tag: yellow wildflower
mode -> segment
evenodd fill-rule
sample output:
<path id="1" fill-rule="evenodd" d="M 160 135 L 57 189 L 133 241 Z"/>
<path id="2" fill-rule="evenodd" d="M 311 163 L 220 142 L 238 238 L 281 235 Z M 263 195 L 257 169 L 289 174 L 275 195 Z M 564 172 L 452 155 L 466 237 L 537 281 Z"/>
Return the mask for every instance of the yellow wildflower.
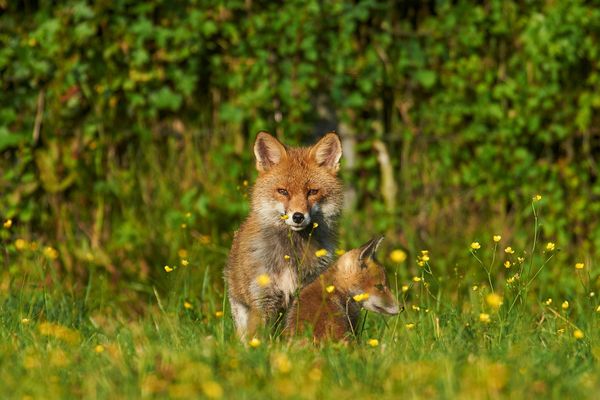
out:
<path id="1" fill-rule="evenodd" d="M 188 253 L 187 250 L 183 249 L 181 249 L 178 252 L 179 259 L 180 258 L 184 259 L 188 257 Z"/>
<path id="2" fill-rule="evenodd" d="M 282 214 L 280 217 L 281 220 L 286 220 L 290 217 L 286 214 Z"/>
<path id="3" fill-rule="evenodd" d="M 330 285 L 325 288 L 325 289 L 327 293 L 333 293 L 335 289 L 335 286 L 334 285 Z"/>
<path id="4" fill-rule="evenodd" d="M 499 235 L 494 235 L 493 237 L 493 241 L 497 243 L 501 240 L 501 236 Z"/>
<path id="5" fill-rule="evenodd" d="M 511 263 L 509 260 L 506 260 L 504 263 L 505 268 L 510 268 L 512 264 Z"/>
<path id="6" fill-rule="evenodd" d="M 27 242 L 23 239 L 20 238 L 15 240 L 15 248 L 19 251 L 20 251 L 24 250 L 27 246 Z"/>
<path id="7" fill-rule="evenodd" d="M 222 311 L 219 310 L 215 312 L 215 317 L 219 318 L 223 317 L 224 314 L 223 311 Z"/>
<path id="8" fill-rule="evenodd" d="M 347 252 L 343 249 L 337 249 L 335 253 L 336 253 L 336 255 L 340 256 L 346 253 Z"/>
<path id="9" fill-rule="evenodd" d="M 30 319 L 26 318 L 24 318 L 20 321 L 24 324 L 28 324 L 30 321 Z"/>
<path id="10" fill-rule="evenodd" d="M 550 305 L 551 305 L 553 301 L 552 298 L 548 298 L 545 302 L 545 304 L 549 306 Z"/>
<path id="11" fill-rule="evenodd" d="M 577 329 L 573 332 L 573 334 L 574 338 L 579 340 L 580 339 L 584 338 L 585 335 L 584 334 L 581 330 Z"/>
<path id="12" fill-rule="evenodd" d="M 265 287 L 269 285 L 271 281 L 271 278 L 266 274 L 260 274 L 256 279 L 256 280 L 260 287 Z"/>
<path id="13" fill-rule="evenodd" d="M 183 266 L 187 266 L 189 265 L 189 261 L 186 259 L 182 259 L 181 261 L 181 265 Z"/>
<path id="14" fill-rule="evenodd" d="M 403 293 L 404 292 L 407 292 L 409 290 L 409 286 L 407 285 L 402 285 L 401 289 Z"/>
<path id="15" fill-rule="evenodd" d="M 325 249 L 320 249 L 316 251 L 315 254 L 316 257 L 323 257 L 327 255 L 328 253 L 329 252 Z"/>
<path id="16" fill-rule="evenodd" d="M 478 285 L 473 285 L 472 288 L 473 291 L 477 291 L 479 289 Z"/>
<path id="17" fill-rule="evenodd" d="M 354 301 L 359 302 L 361 302 L 368 299 L 369 298 L 369 294 L 367 293 L 360 293 L 362 294 L 358 294 L 354 296 L 353 297 Z"/>
<path id="18" fill-rule="evenodd" d="M 97 353 L 101 353 L 105 351 L 104 346 L 103 346 L 99 344 L 96 347 L 95 345 L 94 351 Z"/>
<path id="19" fill-rule="evenodd" d="M 164 268 L 164 270 L 168 273 L 173 271 L 175 269 L 167 265 L 165 265 Z"/>
<path id="20" fill-rule="evenodd" d="M 407 256 L 407 255 L 403 250 L 399 249 L 395 249 L 390 253 L 389 258 L 395 263 L 402 263 L 406 260 Z"/>
<path id="21" fill-rule="evenodd" d="M 486 313 L 480 313 L 479 318 L 480 322 L 485 323 L 489 323 L 491 322 L 490 315 Z"/>
<path id="22" fill-rule="evenodd" d="M 423 279 L 421 277 L 415 276 L 411 279 L 415 282 L 419 282 Z"/>
<path id="23" fill-rule="evenodd" d="M 579 270 L 583 269 L 585 265 L 583 264 L 585 263 L 576 263 L 575 266 L 575 268 Z"/>
<path id="24" fill-rule="evenodd" d="M 533 201 L 537 201 L 536 202 L 541 200 L 542 198 L 542 196 L 538 194 L 537 193 L 534 197 L 533 195 Z"/>
<path id="25" fill-rule="evenodd" d="M 254 337 L 249 341 L 249 345 L 254 348 L 256 348 L 260 346 L 261 342 L 258 338 Z"/>
<path id="26" fill-rule="evenodd" d="M 420 311 L 420 307 L 416 305 L 412 305 L 411 308 L 415 311 Z"/>
<path id="27" fill-rule="evenodd" d="M 415 326 L 415 324 L 413 323 L 409 323 L 405 324 L 405 327 L 409 330 L 413 329 Z"/>
<path id="28" fill-rule="evenodd" d="M 187 224 L 183 223 L 179 226 L 183 229 L 186 229 L 187 228 Z"/>
<path id="29" fill-rule="evenodd" d="M 425 262 L 421 260 L 418 260 L 417 263 L 418 266 L 423 267 L 425 264 Z"/>
<path id="30" fill-rule="evenodd" d="M 489 306 L 495 309 L 497 309 L 503 304 L 503 300 L 501 296 L 495 293 L 491 293 L 486 296 L 486 301 Z"/>
<path id="31" fill-rule="evenodd" d="M 422 250 L 421 253 L 422 257 L 423 256 L 429 255 L 429 250 Z"/>
<path id="32" fill-rule="evenodd" d="M 429 255 L 426 254 L 421 256 L 421 260 L 424 262 L 428 262 L 430 260 Z"/>
<path id="33" fill-rule="evenodd" d="M 367 343 L 369 343 L 367 344 L 372 347 L 376 347 L 380 344 L 379 343 L 378 339 L 369 339 Z"/>
<path id="34" fill-rule="evenodd" d="M 44 255 L 52 260 L 56 260 L 58 258 L 58 254 L 59 255 L 57 250 L 50 246 L 46 246 L 43 251 Z"/>
<path id="35" fill-rule="evenodd" d="M 284 255 L 284 259 L 285 261 L 289 261 L 291 257 L 288 255 Z"/>
<path id="36" fill-rule="evenodd" d="M 316 222 L 314 222 L 312 226 L 313 228 L 314 229 L 315 229 L 320 225 Z"/>
<path id="37" fill-rule="evenodd" d="M 481 248 L 481 246 L 479 242 L 472 242 L 470 246 L 472 250 L 477 250 Z"/>
<path id="38" fill-rule="evenodd" d="M 522 264 L 524 262 L 524 258 L 522 257 L 517 257 L 517 260 L 519 264 Z"/>
<path id="39" fill-rule="evenodd" d="M 513 251 L 512 247 L 508 246 L 509 247 L 506 247 L 504 251 L 506 252 L 504 253 L 510 254 L 514 254 L 514 249 Z"/>
<path id="40" fill-rule="evenodd" d="M 6 229 L 8 229 L 12 227 L 12 221 L 11 219 L 7 219 L 3 224 L 3 227 Z"/>
<path id="41" fill-rule="evenodd" d="M 567 310 L 569 307 L 569 302 L 565 300 L 562 304 L 561 306 L 563 310 Z"/>
<path id="42" fill-rule="evenodd" d="M 600 314 L 600 304 L 598 307 L 597 305 L 596 312 L 599 312 Z"/>
<path id="43" fill-rule="evenodd" d="M 546 245 L 546 250 L 549 251 L 553 251 L 555 248 L 555 243 L 551 242 L 548 242 Z"/>
<path id="44" fill-rule="evenodd" d="M 244 187 L 248 186 L 248 180 L 243 180 L 242 184 L 244 185 L 242 186 L 246 186 Z"/>
<path id="45" fill-rule="evenodd" d="M 201 386 L 202 386 L 203 393 L 205 394 L 207 398 L 214 399 L 218 399 L 223 397 L 223 390 L 219 383 L 216 382 L 212 380 L 209 380 L 202 382 Z"/>
<path id="46" fill-rule="evenodd" d="M 288 357 L 285 353 L 278 353 L 273 356 L 273 363 L 272 363 L 275 369 L 279 372 L 283 374 L 286 374 L 290 372 L 292 368 L 292 363 Z"/>
<path id="47" fill-rule="evenodd" d="M 193 306 L 190 302 L 186 301 L 184 301 L 184 305 L 183 303 L 185 309 L 192 309 L 193 307 Z"/>
<path id="48" fill-rule="evenodd" d="M 190 219 L 192 215 L 191 212 L 187 212 L 185 215 L 185 217 L 189 219 L 189 217 Z"/>

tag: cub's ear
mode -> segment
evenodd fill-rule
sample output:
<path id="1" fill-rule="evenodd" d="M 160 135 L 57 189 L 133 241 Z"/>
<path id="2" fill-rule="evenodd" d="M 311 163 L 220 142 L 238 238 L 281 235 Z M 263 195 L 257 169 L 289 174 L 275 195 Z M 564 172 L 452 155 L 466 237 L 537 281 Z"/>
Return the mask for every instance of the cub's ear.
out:
<path id="1" fill-rule="evenodd" d="M 278 140 L 266 132 L 262 131 L 257 134 L 254 146 L 254 152 L 256 159 L 256 167 L 259 172 L 265 172 L 280 162 L 287 157 L 287 152 L 285 146 Z"/>
<path id="2" fill-rule="evenodd" d="M 330 132 L 324 136 L 314 145 L 310 148 L 310 155 L 317 165 L 330 169 L 334 172 L 339 171 L 339 161 L 342 155 L 342 145 L 339 137 L 335 132 Z"/>
<path id="3" fill-rule="evenodd" d="M 376 252 L 379 246 L 384 239 L 383 235 L 378 237 L 374 238 L 360 247 L 359 259 L 361 262 L 366 260 L 373 259 Z"/>

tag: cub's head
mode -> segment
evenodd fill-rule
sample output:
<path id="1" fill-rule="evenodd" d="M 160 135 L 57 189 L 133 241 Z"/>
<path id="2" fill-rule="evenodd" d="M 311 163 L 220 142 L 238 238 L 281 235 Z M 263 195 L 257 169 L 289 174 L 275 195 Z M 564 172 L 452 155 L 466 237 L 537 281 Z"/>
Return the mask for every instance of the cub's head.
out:
<path id="1" fill-rule="evenodd" d="M 254 145 L 254 152 L 259 176 L 254 187 L 252 208 L 254 212 L 258 213 L 263 223 L 299 231 L 311 226 L 313 222 L 331 224 L 339 214 L 342 203 L 342 187 L 337 176 L 342 151 L 341 142 L 337 134 L 328 133 L 312 146 L 307 148 L 288 148 L 267 132 L 259 132 Z"/>
<path id="2" fill-rule="evenodd" d="M 337 279 L 344 288 L 348 290 L 351 296 L 364 295 L 358 300 L 364 308 L 374 312 L 391 315 L 395 315 L 399 313 L 399 306 L 395 297 L 388 286 L 385 270 L 382 265 L 377 262 L 375 258 L 375 253 L 383 238 L 382 236 L 371 240 L 360 247 L 347 252 L 337 261 L 336 266 L 338 275 Z"/>

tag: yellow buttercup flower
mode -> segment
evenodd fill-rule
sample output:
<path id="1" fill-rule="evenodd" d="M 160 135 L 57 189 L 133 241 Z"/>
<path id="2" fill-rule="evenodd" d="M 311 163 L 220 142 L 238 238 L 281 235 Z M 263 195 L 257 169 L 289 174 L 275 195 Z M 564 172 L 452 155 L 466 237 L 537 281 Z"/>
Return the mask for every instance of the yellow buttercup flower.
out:
<path id="1" fill-rule="evenodd" d="M 517 257 L 517 260 L 519 264 L 522 264 L 524 262 L 524 258 L 522 257 Z"/>
<path id="2" fill-rule="evenodd" d="M 567 310 L 569 307 L 569 303 L 568 301 L 564 301 L 561 306 L 563 310 Z"/>
<path id="3" fill-rule="evenodd" d="M 477 291 L 479 288 L 479 286 L 477 285 L 473 285 L 472 288 L 473 291 Z"/>
<path id="4" fill-rule="evenodd" d="M 423 279 L 421 277 L 415 276 L 412 278 L 413 282 L 419 282 Z"/>
<path id="5" fill-rule="evenodd" d="M 470 246 L 472 250 L 477 250 L 481 248 L 481 246 L 479 242 L 472 242 Z"/>
<path id="6" fill-rule="evenodd" d="M 494 235 L 493 237 L 493 241 L 497 243 L 500 242 L 501 238 L 501 236 L 499 235 Z"/>
<path id="7" fill-rule="evenodd" d="M 409 285 L 402 285 L 401 289 L 403 293 L 404 292 L 407 292 L 409 289 Z"/>
<path id="8" fill-rule="evenodd" d="M 362 294 L 358 294 L 354 296 L 353 297 L 354 301 L 359 302 L 361 302 L 368 299 L 369 298 L 369 294 L 367 293 L 360 293 Z"/>
<path id="9" fill-rule="evenodd" d="M 219 399 L 223 397 L 223 390 L 220 384 L 212 380 L 208 380 L 203 382 L 202 382 L 201 386 L 204 394 L 207 398 L 212 399 Z"/>
<path id="10" fill-rule="evenodd" d="M 548 298 L 545 302 L 545 304 L 549 306 L 550 305 L 551 305 L 553 301 L 552 298 Z"/>
<path id="11" fill-rule="evenodd" d="M 422 256 L 429 255 L 429 250 L 421 250 L 421 254 Z"/>
<path id="12" fill-rule="evenodd" d="M 575 266 L 575 268 L 579 270 L 583 269 L 585 265 L 583 264 L 585 263 L 576 263 Z"/>
<path id="13" fill-rule="evenodd" d="M 20 251 L 24 250 L 27 246 L 27 242 L 23 239 L 20 238 L 15 240 L 15 246 L 16 250 Z"/>
<path id="14" fill-rule="evenodd" d="M 315 254 L 316 257 L 323 257 L 327 255 L 328 253 L 329 252 L 325 249 L 320 249 L 316 251 Z"/>
<path id="15" fill-rule="evenodd" d="M 256 348 L 260 346 L 261 342 L 258 338 L 254 337 L 249 341 L 249 345 L 254 348 Z"/>
<path id="16" fill-rule="evenodd" d="M 376 347 L 380 344 L 379 343 L 378 339 L 369 339 L 367 343 L 369 343 L 367 344 L 372 347 Z"/>
<path id="17" fill-rule="evenodd" d="M 346 253 L 347 252 L 343 249 L 337 249 L 335 253 L 336 253 L 336 255 L 340 256 Z"/>
<path id="18" fill-rule="evenodd" d="M 223 317 L 224 314 L 223 311 L 219 311 L 221 310 L 215 312 L 215 317 L 219 318 Z"/>
<path id="19" fill-rule="evenodd" d="M 175 269 L 167 265 L 166 266 L 165 264 L 164 269 L 167 273 L 169 272 L 171 272 Z"/>
<path id="20" fill-rule="evenodd" d="M 542 196 L 538 194 L 537 193 L 534 197 L 533 195 L 533 201 L 540 201 L 542 198 Z"/>
<path id="21" fill-rule="evenodd" d="M 178 256 L 183 259 L 188 257 L 188 253 L 187 250 L 183 249 L 180 249 L 178 252 Z"/>
<path id="22" fill-rule="evenodd" d="M 512 264 L 511 263 L 509 260 L 506 260 L 504 263 L 505 268 L 510 268 Z"/>
<path id="23" fill-rule="evenodd" d="M 12 221 L 11 219 L 7 219 L 3 224 L 3 227 L 6 229 L 8 229 L 12 227 Z"/>
<path id="24" fill-rule="evenodd" d="M 600 314 L 600 304 L 598 307 L 597 305 L 596 312 L 599 312 Z"/>
<path id="25" fill-rule="evenodd" d="M 284 255 L 284 259 L 285 261 L 289 261 L 291 257 L 288 255 Z"/>
<path id="26" fill-rule="evenodd" d="M 411 308 L 415 311 L 420 311 L 420 307 L 417 305 L 412 305 Z"/>
<path id="27" fill-rule="evenodd" d="M 501 296 L 495 293 L 491 293 L 486 296 L 486 301 L 489 306 L 495 309 L 498 309 L 503 304 L 503 300 Z"/>
<path id="28" fill-rule="evenodd" d="M 395 249 L 390 253 L 389 257 L 393 263 L 402 263 L 406 260 L 407 256 L 407 255 L 403 250 L 399 249 Z"/>
<path id="29" fill-rule="evenodd" d="M 423 255 L 421 256 L 421 260 L 424 262 L 428 262 L 430 259 L 428 254 Z"/>
<path id="30" fill-rule="evenodd" d="M 584 338 L 585 335 L 584 334 L 581 330 L 577 329 L 573 332 L 573 334 L 574 338 L 579 340 L 580 339 Z"/>
<path id="31" fill-rule="evenodd" d="M 485 323 L 490 323 L 491 321 L 490 315 L 486 313 L 480 313 L 479 318 L 480 322 Z"/>
<path id="32" fill-rule="evenodd" d="M 99 344 L 100 345 L 95 346 L 94 350 L 96 353 L 100 353 L 104 352 L 104 348 L 103 346 Z"/>
<path id="33" fill-rule="evenodd" d="M 549 251 L 553 251 L 555 248 L 555 243 L 551 242 L 548 242 L 546 245 L 546 250 Z"/>
<path id="34" fill-rule="evenodd" d="M 281 220 L 286 220 L 290 217 L 286 214 L 282 214 L 280 217 Z"/>
<path id="35" fill-rule="evenodd" d="M 504 251 L 506 252 L 504 253 L 510 254 L 514 254 L 515 251 L 511 248 L 513 247 L 507 246 L 509 247 L 506 247 Z"/>
<path id="36" fill-rule="evenodd" d="M 271 278 L 266 274 L 260 274 L 256 279 L 256 280 L 260 287 L 265 287 L 269 285 L 271 281 Z"/>
<path id="37" fill-rule="evenodd" d="M 186 301 L 184 303 L 184 308 L 187 309 L 192 309 L 193 307 L 193 306 L 190 302 Z"/>
<path id="38" fill-rule="evenodd" d="M 187 266 L 189 265 L 189 261 L 186 259 L 182 259 L 181 261 L 181 265 L 183 266 Z"/>
<path id="39" fill-rule="evenodd" d="M 405 324 L 405 327 L 409 330 L 413 329 L 415 326 L 415 324 L 413 323 L 409 323 Z"/>
<path id="40" fill-rule="evenodd" d="M 53 260 L 54 260 L 58 258 L 59 254 L 57 250 L 50 246 L 46 246 L 43 251 L 44 255 L 49 258 Z"/>
<path id="41" fill-rule="evenodd" d="M 330 285 L 325 288 L 325 289 L 327 293 L 333 293 L 335 289 L 335 286 L 334 285 Z"/>
<path id="42" fill-rule="evenodd" d="M 315 229 L 320 225 L 316 222 L 314 222 L 312 226 L 313 228 L 314 229 Z"/>

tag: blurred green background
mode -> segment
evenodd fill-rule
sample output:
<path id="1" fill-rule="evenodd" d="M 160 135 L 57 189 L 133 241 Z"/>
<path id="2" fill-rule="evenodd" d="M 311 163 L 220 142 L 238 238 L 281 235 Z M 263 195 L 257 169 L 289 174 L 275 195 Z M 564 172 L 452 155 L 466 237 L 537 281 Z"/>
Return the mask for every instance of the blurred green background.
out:
<path id="1" fill-rule="evenodd" d="M 28 272 L 24 260 L 44 256 L 64 282 L 86 283 L 93 271 L 123 293 L 143 291 L 160 282 L 164 266 L 185 257 L 218 287 L 232 236 L 248 211 L 248 192 L 255 176 L 252 143 L 257 131 L 268 130 L 289 145 L 310 144 L 328 130 L 336 130 L 344 140 L 343 179 L 347 188 L 340 237 L 342 247 L 353 246 L 380 232 L 387 234 L 387 250 L 402 247 L 413 261 L 418 249 L 429 248 L 438 268 L 448 271 L 460 264 L 472 239 L 490 243 L 493 233 L 514 246 L 532 242 L 531 196 L 542 194 L 542 240 L 553 240 L 561 250 L 557 266 L 579 259 L 590 265 L 600 243 L 600 183 L 598 179 L 600 136 L 600 8 L 595 1 L 220 1 L 113 0 L 23 1 L 0 0 L 0 218 L 12 220 L 12 227 L 0 232 L 4 261 L 3 280 Z"/>

